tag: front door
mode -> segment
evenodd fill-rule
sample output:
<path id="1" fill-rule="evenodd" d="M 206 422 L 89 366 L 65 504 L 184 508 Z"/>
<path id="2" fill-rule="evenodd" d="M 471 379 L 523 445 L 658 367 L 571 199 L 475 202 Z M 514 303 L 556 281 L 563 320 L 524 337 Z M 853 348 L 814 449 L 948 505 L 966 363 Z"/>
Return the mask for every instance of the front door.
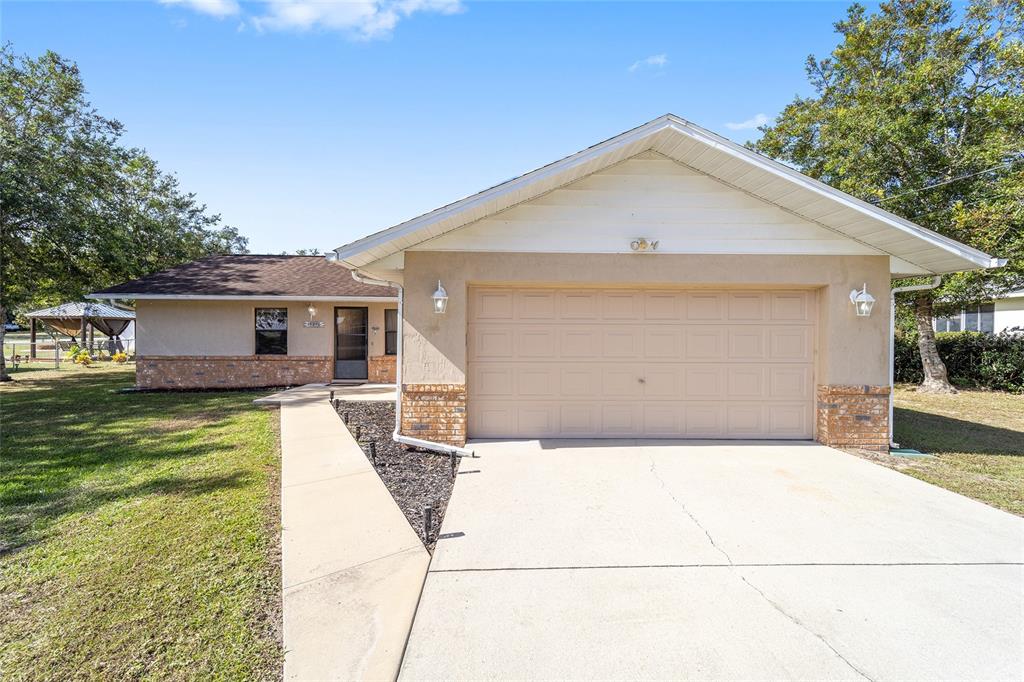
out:
<path id="1" fill-rule="evenodd" d="M 336 331 L 335 348 L 335 379 L 366 380 L 368 375 L 367 354 L 368 309 L 364 307 L 335 307 L 335 327 Z"/>

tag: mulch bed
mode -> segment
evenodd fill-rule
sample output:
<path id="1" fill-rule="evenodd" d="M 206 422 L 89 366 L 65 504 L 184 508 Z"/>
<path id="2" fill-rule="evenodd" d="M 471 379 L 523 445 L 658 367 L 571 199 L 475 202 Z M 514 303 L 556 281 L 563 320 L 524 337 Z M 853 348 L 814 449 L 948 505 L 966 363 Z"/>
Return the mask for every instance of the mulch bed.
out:
<path id="1" fill-rule="evenodd" d="M 394 442 L 392 438 L 395 416 L 395 404 L 388 401 L 341 401 L 337 410 L 385 485 L 428 551 L 433 551 L 454 483 L 450 458 L 444 455 L 410 448 Z M 432 509 L 432 522 L 429 534 L 425 530 L 425 511 L 428 507 Z M 370 442 L 375 446 L 375 463 L 370 454 Z"/>

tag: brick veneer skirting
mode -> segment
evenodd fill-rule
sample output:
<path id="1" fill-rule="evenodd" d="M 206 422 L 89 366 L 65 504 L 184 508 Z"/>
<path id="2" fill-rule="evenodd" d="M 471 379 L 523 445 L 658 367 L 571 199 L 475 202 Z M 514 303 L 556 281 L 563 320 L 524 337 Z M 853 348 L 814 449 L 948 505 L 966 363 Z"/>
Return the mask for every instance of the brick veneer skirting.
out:
<path id="1" fill-rule="evenodd" d="M 141 356 L 137 358 L 136 371 L 136 383 L 139 388 L 154 389 L 189 388 L 243 388 L 273 386 L 284 386 L 331 382 L 333 374 L 333 359 L 328 356 L 253 355 L 249 356 Z"/>
<path id="2" fill-rule="evenodd" d="M 459 446 L 466 445 L 466 386 L 462 384 L 402 384 L 402 405 L 401 428 L 404 435 L 425 440 Z"/>
<path id="3" fill-rule="evenodd" d="M 396 379 L 396 355 L 384 355 L 382 356 L 372 356 L 368 358 L 368 381 L 372 383 L 395 383 Z"/>
<path id="4" fill-rule="evenodd" d="M 816 412 L 817 428 L 817 441 L 833 447 L 851 447 L 883 452 L 888 451 L 888 412 L 890 392 L 889 386 L 818 385 L 817 390 Z"/>

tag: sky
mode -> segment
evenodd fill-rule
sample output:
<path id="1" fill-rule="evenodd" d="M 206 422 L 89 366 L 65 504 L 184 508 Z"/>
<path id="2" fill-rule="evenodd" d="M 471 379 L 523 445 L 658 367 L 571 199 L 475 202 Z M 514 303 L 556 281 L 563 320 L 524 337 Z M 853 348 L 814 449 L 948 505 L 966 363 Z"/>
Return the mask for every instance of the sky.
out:
<path id="1" fill-rule="evenodd" d="M 125 143 L 143 148 L 214 212 L 249 238 L 252 253 L 335 248 L 568 155 L 666 113 L 673 113 L 742 143 L 757 137 L 756 126 L 773 119 L 794 96 L 811 94 L 803 67 L 808 55 L 826 56 L 837 44 L 833 23 L 844 15 L 847 3 L 817 2 L 628 2 L 469 2 L 454 0 L 276 0 L 251 4 L 234 0 L 4 1 L 0 13 L 0 37 L 18 53 L 36 56 L 48 48 L 77 63 L 95 109 L 125 124 Z"/>

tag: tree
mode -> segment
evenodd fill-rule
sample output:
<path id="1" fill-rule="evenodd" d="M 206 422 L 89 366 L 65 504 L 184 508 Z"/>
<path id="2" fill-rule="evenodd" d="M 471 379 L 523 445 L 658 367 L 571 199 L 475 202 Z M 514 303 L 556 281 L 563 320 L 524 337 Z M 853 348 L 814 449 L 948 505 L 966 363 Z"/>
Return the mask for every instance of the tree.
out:
<path id="1" fill-rule="evenodd" d="M 90 291 L 210 254 L 245 252 L 247 241 L 235 228 L 225 226 L 190 194 L 180 191 L 176 177 L 164 173 L 144 151 L 119 144 L 123 128 L 116 120 L 105 118 L 91 107 L 77 67 L 51 51 L 36 59 L 16 56 L 9 44 L 0 48 L 0 138 L 2 142 L 0 173 L 0 319 L 6 311 L 27 305 L 40 306 L 82 297 Z M 0 351 L 0 380 L 9 379 Z"/>
<path id="2" fill-rule="evenodd" d="M 757 150 L 792 164 L 805 173 L 949 237 L 1009 260 L 1005 269 L 948 275 L 939 290 L 919 294 L 912 301 L 925 377 L 923 390 L 953 392 L 936 348 L 931 322 L 934 307 L 952 307 L 988 299 L 1024 283 L 1024 4 L 1019 0 L 972 0 L 959 17 L 948 0 L 895 0 L 881 4 L 878 13 L 869 15 L 856 3 L 835 27 L 842 41 L 825 60 L 808 57 L 806 71 L 816 96 L 795 98 L 772 124 L 761 128 L 763 136 L 754 146 Z"/>

